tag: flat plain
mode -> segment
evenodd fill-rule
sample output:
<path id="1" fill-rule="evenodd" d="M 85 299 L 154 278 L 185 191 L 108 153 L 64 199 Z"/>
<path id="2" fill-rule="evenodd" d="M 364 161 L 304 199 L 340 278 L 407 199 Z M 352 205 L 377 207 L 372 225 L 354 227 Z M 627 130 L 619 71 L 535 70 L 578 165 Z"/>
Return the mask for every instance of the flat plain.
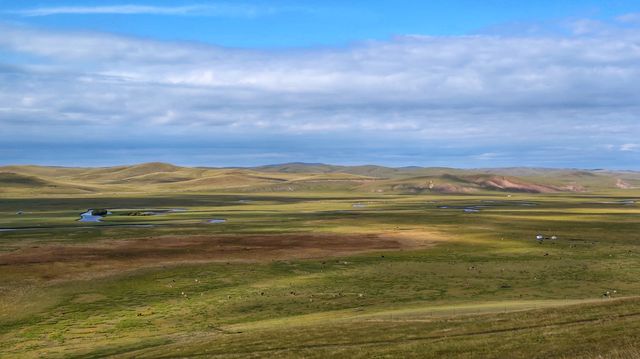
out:
<path id="1" fill-rule="evenodd" d="M 633 172 L 513 169 L 506 170 L 398 169 L 293 164 L 249 169 L 183 168 L 162 163 L 99 169 L 77 169 L 25 166 L 0 167 L 0 357 L 95 358 L 107 357 L 166 358 L 189 357 L 343 357 L 624 358 L 640 356 L 640 174 Z M 98 222 L 79 222 L 80 214 L 89 210 L 109 212 Z"/>

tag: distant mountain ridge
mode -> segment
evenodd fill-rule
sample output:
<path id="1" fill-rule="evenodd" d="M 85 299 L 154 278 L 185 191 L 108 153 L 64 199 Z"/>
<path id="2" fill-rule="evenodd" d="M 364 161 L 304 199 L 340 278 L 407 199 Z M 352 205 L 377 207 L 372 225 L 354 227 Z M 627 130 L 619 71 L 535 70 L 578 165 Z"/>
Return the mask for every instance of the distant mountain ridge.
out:
<path id="1" fill-rule="evenodd" d="M 395 168 L 376 165 L 365 165 L 349 166 L 298 162 L 251 167 L 212 168 L 208 167 L 183 167 L 161 162 L 153 162 L 126 166 L 84 168 L 80 167 L 57 167 L 28 165 L 0 167 L 0 194 L 42 193 L 59 194 L 122 192 L 203 192 L 212 191 L 247 192 L 316 191 L 350 191 L 388 193 L 466 193 L 490 191 L 540 193 L 563 192 L 579 192 L 605 190 L 627 190 L 640 188 L 640 172 L 631 171 L 531 168 L 523 167 L 507 168 L 461 169 L 441 167 L 422 167 L 412 166 Z"/>

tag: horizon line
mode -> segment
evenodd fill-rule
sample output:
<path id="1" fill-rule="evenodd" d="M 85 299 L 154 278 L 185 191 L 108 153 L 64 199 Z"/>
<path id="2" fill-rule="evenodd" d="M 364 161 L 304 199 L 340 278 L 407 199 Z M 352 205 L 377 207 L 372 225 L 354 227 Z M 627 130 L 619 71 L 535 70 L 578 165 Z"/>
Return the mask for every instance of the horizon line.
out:
<path id="1" fill-rule="evenodd" d="M 463 170 L 497 170 L 520 169 L 553 170 L 603 171 L 630 172 L 640 172 L 640 170 L 631 169 L 597 168 L 565 167 L 516 166 L 494 167 L 459 167 L 437 166 L 422 166 L 418 165 L 398 166 L 389 166 L 372 163 L 360 164 L 336 164 L 320 162 L 296 162 L 270 163 L 252 166 L 229 166 L 199 165 L 195 166 L 187 165 L 181 165 L 168 162 L 154 161 L 148 162 L 140 162 L 128 164 L 104 165 L 83 165 L 79 166 L 67 165 L 47 165 L 30 163 L 16 164 L 0 164 L 0 169 L 7 167 L 39 167 L 62 168 L 88 168 L 86 169 L 99 168 L 131 167 L 147 165 L 166 165 L 184 168 L 230 169 L 251 169 L 291 165 L 314 166 L 356 167 L 376 167 L 392 169 L 408 169 L 412 168 L 419 169 L 434 169 L 438 168 L 442 169 Z"/>

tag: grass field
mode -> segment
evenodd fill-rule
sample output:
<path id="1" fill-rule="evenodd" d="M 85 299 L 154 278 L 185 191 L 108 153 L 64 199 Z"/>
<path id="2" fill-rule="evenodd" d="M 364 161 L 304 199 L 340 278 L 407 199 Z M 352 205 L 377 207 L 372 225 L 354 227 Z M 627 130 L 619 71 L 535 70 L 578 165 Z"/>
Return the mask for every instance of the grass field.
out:
<path id="1" fill-rule="evenodd" d="M 49 357 L 95 358 L 111 356 L 145 358 L 199 357 L 348 357 L 627 358 L 640 356 L 640 197 L 640 189 L 609 189 L 583 192 L 513 193 L 480 190 L 472 193 L 410 193 L 348 190 L 334 187 L 291 191 L 201 191 L 173 193 L 169 191 L 41 193 L 30 195 L 22 189 L 3 193 L 0 206 L 0 292 L 0 357 Z M 106 208 L 112 212 L 99 223 L 78 223 L 79 214 L 90 208 Z M 137 212 L 179 209 L 154 215 L 128 215 Z M 536 240 L 537 233 L 558 239 Z M 225 223 L 207 223 L 212 219 L 226 219 Z"/>

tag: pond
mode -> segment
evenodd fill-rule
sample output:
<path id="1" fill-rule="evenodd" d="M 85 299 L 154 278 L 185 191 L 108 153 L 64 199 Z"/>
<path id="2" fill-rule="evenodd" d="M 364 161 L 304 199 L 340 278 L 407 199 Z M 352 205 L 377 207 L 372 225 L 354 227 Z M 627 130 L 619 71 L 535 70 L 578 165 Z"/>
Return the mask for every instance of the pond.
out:
<path id="1" fill-rule="evenodd" d="M 225 219 L 212 219 L 208 221 L 208 223 L 215 224 L 225 223 L 228 221 Z"/>
<path id="2" fill-rule="evenodd" d="M 103 217 L 103 216 L 93 214 L 93 210 L 89 209 L 88 211 L 80 214 L 81 218 L 77 221 L 82 222 L 100 222 Z"/>
<path id="3" fill-rule="evenodd" d="M 462 209 L 463 212 L 468 213 L 475 213 L 480 212 L 482 207 L 489 207 L 487 206 L 477 205 L 475 206 L 470 206 L 466 207 L 458 206 L 439 206 L 436 208 L 441 209 Z"/>

